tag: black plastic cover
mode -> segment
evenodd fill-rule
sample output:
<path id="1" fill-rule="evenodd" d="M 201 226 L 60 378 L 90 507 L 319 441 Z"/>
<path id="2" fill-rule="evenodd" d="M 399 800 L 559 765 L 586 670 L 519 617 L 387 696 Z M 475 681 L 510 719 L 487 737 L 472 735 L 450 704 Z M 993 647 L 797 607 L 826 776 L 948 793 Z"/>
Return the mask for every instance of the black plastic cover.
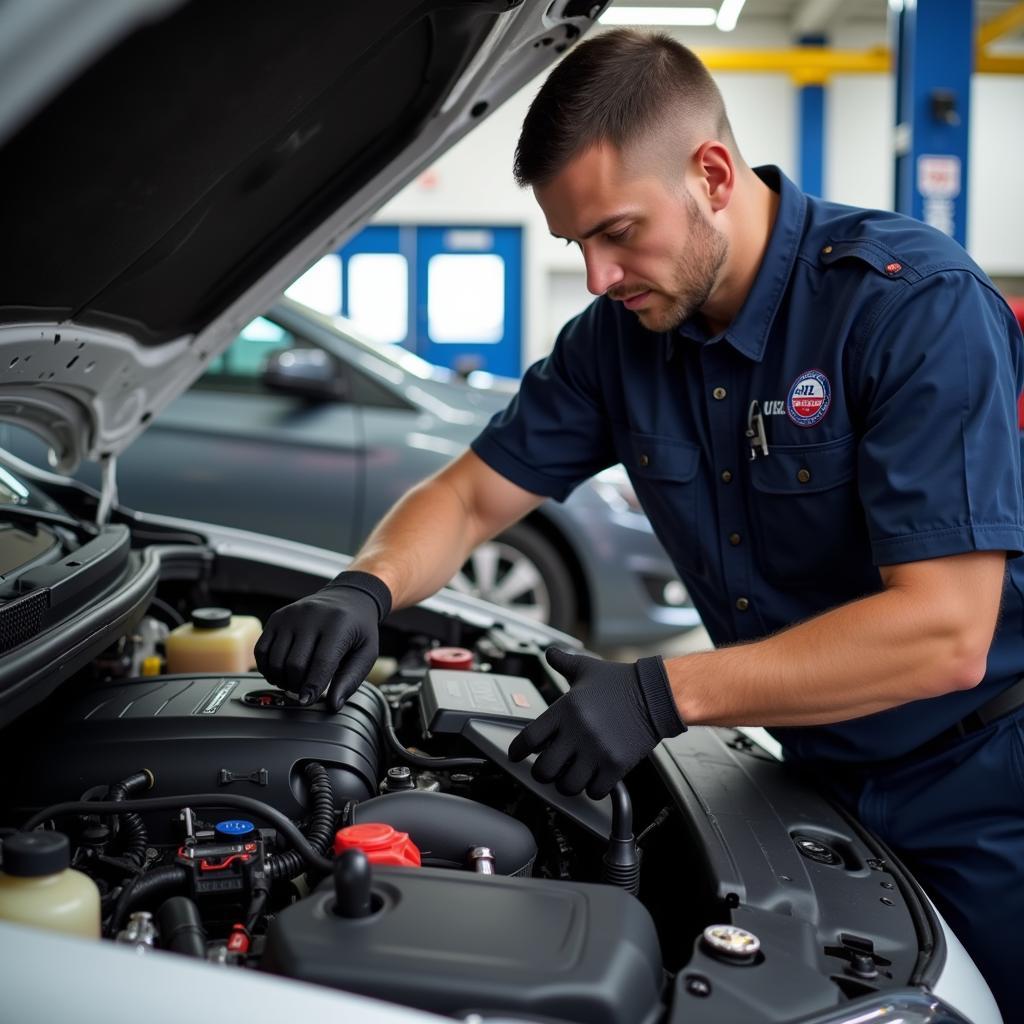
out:
<path id="1" fill-rule="evenodd" d="M 5 583 L 0 598 L 0 725 L 6 724 L 41 702 L 66 679 L 133 627 L 145 613 L 158 582 L 161 554 L 155 546 L 132 552 L 128 532 L 122 525 L 106 526 L 96 538 L 49 564 L 32 566 L 31 570 Z M 0 751 L 1 762 L 7 749 Z"/>
<path id="2" fill-rule="evenodd" d="M 519 1013 L 590 1024 L 647 1024 L 660 1012 L 661 957 L 654 925 L 644 906 L 620 889 L 592 884 L 488 876 L 426 868 L 377 868 L 374 873 L 372 905 L 380 908 L 371 918 L 348 919 L 335 915 L 333 882 L 279 914 L 269 929 L 263 970 L 440 1013 L 453 1015 Z"/>
<path id="3" fill-rule="evenodd" d="M 504 722 L 521 728 L 540 715 L 548 706 L 532 682 L 522 677 L 456 670 L 433 669 L 428 672 L 420 693 L 420 706 L 424 729 L 429 733 L 460 733 L 468 720 L 475 719 Z"/>
<path id="4" fill-rule="evenodd" d="M 326 714 L 321 704 L 306 708 L 246 702 L 247 693 L 267 690 L 265 678 L 255 673 L 231 676 L 183 675 L 142 679 L 86 691 L 56 712 L 54 707 L 24 723 L 17 736 L 9 738 L 0 760 L 19 781 L 16 797 L 24 810 L 33 810 L 146 768 L 156 780 L 148 796 L 222 792 L 262 799 L 295 819 L 305 814 L 305 782 L 300 771 L 307 761 L 317 761 L 327 768 L 337 799 L 366 799 L 376 792 L 381 741 L 380 707 L 370 694 L 356 692 L 338 715 Z M 153 840 L 160 842 L 181 835 L 176 823 L 164 815 L 155 821 L 147 820 Z M 232 810 L 203 809 L 212 822 L 232 815 Z"/>
<path id="5" fill-rule="evenodd" d="M 485 846 L 493 850 L 498 874 L 517 875 L 529 873 L 537 853 L 537 845 L 528 827 L 518 820 L 491 807 L 456 795 L 414 789 L 407 791 L 390 793 L 359 804 L 353 811 L 352 823 L 382 822 L 408 834 L 420 850 L 424 863 L 432 866 L 466 868 L 468 851 L 474 847 Z"/>

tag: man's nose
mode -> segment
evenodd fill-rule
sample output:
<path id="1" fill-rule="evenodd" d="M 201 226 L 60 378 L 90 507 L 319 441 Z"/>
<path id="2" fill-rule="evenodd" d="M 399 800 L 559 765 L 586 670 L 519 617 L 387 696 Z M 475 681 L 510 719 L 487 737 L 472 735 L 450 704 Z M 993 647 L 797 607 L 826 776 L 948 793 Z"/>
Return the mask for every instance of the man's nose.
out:
<path id="1" fill-rule="evenodd" d="M 590 255 L 585 258 L 587 277 L 587 287 L 589 292 L 596 296 L 600 296 L 621 282 L 625 276 L 622 269 L 615 261 L 595 255 Z"/>

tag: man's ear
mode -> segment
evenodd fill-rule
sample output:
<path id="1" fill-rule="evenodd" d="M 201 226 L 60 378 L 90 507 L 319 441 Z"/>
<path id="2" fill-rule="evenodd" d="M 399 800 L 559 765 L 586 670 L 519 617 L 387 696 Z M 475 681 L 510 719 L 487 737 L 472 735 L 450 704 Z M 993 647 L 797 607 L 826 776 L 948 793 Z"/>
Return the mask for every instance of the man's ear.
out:
<path id="1" fill-rule="evenodd" d="M 725 144 L 715 139 L 704 143 L 695 151 L 693 159 L 700 185 L 703 189 L 712 213 L 722 211 L 730 202 L 736 179 L 736 171 L 731 153 Z"/>

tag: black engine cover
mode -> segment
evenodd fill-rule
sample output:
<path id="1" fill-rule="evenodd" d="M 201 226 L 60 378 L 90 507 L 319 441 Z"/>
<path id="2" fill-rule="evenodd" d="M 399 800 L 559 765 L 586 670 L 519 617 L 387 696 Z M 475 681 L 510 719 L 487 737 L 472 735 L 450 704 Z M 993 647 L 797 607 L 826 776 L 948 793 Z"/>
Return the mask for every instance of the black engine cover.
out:
<path id="1" fill-rule="evenodd" d="M 323 704 L 302 708 L 266 683 L 260 674 L 159 676 L 90 690 L 62 705 L 51 704 L 24 726 L 2 757 L 11 773 L 20 780 L 13 799 L 27 811 L 78 797 L 89 788 L 112 783 L 147 768 L 156 780 L 146 797 L 223 792 L 263 800 L 295 819 L 305 814 L 306 787 L 301 768 L 308 760 L 322 763 L 330 774 L 337 801 L 375 796 L 379 769 L 382 713 L 374 696 L 358 691 L 337 715 L 325 712 Z M 168 818 L 165 829 L 147 817 L 154 841 L 162 842 L 181 834 Z M 216 811 L 203 807 L 202 816 L 210 819 Z"/>
<path id="2" fill-rule="evenodd" d="M 589 1024 L 642 1024 L 654 1020 L 660 1008 L 661 954 L 653 921 L 641 903 L 621 889 L 601 885 L 477 875 L 440 869 L 375 868 L 372 890 L 377 911 L 368 918 L 349 919 L 336 916 L 333 882 L 279 914 L 270 927 L 261 968 L 283 975 L 444 1014 L 520 1013 Z"/>

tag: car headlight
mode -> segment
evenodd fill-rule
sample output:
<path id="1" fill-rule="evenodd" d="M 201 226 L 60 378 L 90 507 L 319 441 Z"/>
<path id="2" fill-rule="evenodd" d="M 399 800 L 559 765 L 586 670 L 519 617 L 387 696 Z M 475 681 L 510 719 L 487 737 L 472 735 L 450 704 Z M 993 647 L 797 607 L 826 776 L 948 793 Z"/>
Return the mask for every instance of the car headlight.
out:
<path id="1" fill-rule="evenodd" d="M 892 1024 L 971 1024 L 968 1018 L 936 997 L 926 992 L 914 990 L 903 990 L 868 998 L 852 1005 L 832 1010 L 818 1017 L 804 1018 L 810 1024 Z"/>
<path id="2" fill-rule="evenodd" d="M 620 464 L 607 468 L 595 476 L 592 481 L 595 489 L 604 501 L 615 511 L 644 514 L 625 469 Z"/>

